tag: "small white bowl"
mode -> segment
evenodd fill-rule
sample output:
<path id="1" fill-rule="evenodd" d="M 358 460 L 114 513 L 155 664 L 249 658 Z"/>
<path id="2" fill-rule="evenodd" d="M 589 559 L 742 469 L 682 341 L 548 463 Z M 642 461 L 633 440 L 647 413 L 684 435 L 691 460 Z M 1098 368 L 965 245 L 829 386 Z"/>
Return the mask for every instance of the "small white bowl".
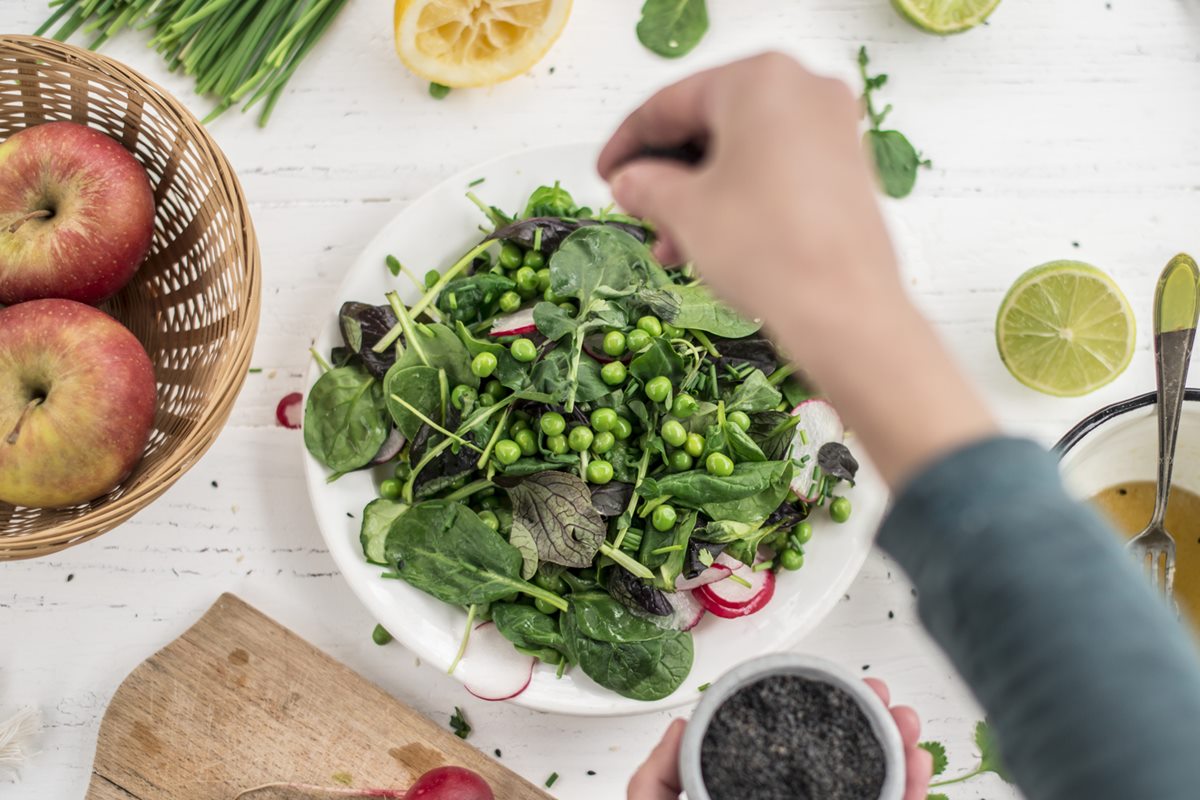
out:
<path id="1" fill-rule="evenodd" d="M 1060 467 L 1068 490 L 1079 499 L 1090 499 L 1102 491 L 1117 484 L 1138 481 L 1155 481 L 1157 477 L 1157 393 L 1153 392 L 1103 408 L 1083 420 L 1062 438 L 1055 448 L 1060 457 Z M 1187 389 L 1176 452 L 1172 484 L 1200 494 L 1200 389 Z"/>
<path id="2" fill-rule="evenodd" d="M 883 750 L 885 758 L 885 780 L 878 800 L 902 800 L 905 784 L 905 754 L 900 734 L 889 710 L 878 696 L 857 676 L 828 660 L 792 653 L 777 653 L 747 662 L 732 670 L 705 691 L 686 729 L 680 752 L 680 770 L 683 787 L 688 800 L 712 800 L 704 785 L 701 767 L 701 747 L 710 722 L 723 703 L 741 689 L 766 678 L 778 675 L 796 676 L 823 683 L 842 689 L 858 702 Z"/>

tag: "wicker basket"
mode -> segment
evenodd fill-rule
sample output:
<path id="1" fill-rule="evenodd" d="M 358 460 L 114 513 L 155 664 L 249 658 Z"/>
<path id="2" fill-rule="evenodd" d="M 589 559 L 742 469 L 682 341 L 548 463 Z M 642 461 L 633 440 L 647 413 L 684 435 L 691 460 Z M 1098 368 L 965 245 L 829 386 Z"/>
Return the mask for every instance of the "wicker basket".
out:
<path id="1" fill-rule="evenodd" d="M 219 434 L 247 374 L 259 315 L 261 272 L 258 247 L 242 190 L 227 160 L 195 118 L 161 88 L 111 59 L 58 42 L 30 37 L 0 36 L 0 142 L 21 129 L 52 121 L 69 119 L 101 131 L 121 142 L 148 169 L 156 200 L 155 236 L 149 256 L 131 283 L 103 307 L 136 334 L 155 364 L 158 387 L 157 416 L 143 461 L 121 485 L 97 500 L 70 509 L 44 510 L 0 505 L 0 560 L 38 557 L 96 537 L 122 523 L 157 498 L 199 459 Z"/>

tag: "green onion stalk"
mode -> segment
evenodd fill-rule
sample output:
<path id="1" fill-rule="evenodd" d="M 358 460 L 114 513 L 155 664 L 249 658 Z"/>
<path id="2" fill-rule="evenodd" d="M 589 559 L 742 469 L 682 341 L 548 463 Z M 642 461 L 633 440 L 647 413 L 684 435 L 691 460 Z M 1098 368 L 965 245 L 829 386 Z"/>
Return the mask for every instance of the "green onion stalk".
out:
<path id="1" fill-rule="evenodd" d="M 35 33 L 65 41 L 77 32 L 93 36 L 88 46 L 94 50 L 125 29 L 153 31 L 149 44 L 164 57 L 171 72 L 181 71 L 195 79 L 196 92 L 216 98 L 216 108 L 204 121 L 208 123 L 230 108 L 244 101 L 244 112 L 262 103 L 259 124 L 265 126 L 295 71 L 333 22 L 348 0 L 50 0 L 51 15 Z"/>

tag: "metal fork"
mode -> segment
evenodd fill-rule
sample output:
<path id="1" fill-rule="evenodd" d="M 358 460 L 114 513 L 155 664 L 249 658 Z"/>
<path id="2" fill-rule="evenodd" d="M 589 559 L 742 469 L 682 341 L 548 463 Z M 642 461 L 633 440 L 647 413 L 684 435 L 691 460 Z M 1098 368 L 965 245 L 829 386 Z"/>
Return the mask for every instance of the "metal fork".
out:
<path id="1" fill-rule="evenodd" d="M 1155 509 L 1148 527 L 1130 542 L 1128 547 L 1138 561 L 1148 567 L 1152 584 L 1163 591 L 1168 600 L 1172 598 L 1176 564 L 1176 543 L 1164 525 L 1170 494 L 1174 458 L 1188 370 L 1200 311 L 1200 269 L 1191 257 L 1179 254 L 1170 262 L 1159 279 L 1155 300 L 1155 348 L 1157 364 L 1159 454 Z"/>

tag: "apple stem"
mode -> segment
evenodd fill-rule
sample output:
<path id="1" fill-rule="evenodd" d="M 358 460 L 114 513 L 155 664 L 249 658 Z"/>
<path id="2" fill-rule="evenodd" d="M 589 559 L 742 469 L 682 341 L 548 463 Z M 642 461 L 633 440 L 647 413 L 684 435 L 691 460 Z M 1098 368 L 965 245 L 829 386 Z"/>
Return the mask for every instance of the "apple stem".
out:
<path id="1" fill-rule="evenodd" d="M 9 226 L 8 231 L 11 234 L 15 234 L 25 223 L 34 219 L 45 219 L 53 216 L 53 212 L 46 209 L 41 209 L 29 213 L 19 218 Z"/>
<path id="2" fill-rule="evenodd" d="M 395 800 L 404 800 L 408 792 L 404 790 L 382 789 L 359 789 L 347 787 L 328 787 L 308 784 L 289 782 L 275 782 L 260 785 L 244 790 L 235 796 L 234 800 L 240 800 L 252 794 L 268 789 L 288 789 L 308 793 L 329 796 L 368 798 L 379 798 Z"/>
<path id="3" fill-rule="evenodd" d="M 43 398 L 34 398 L 25 407 L 12 430 L 5 440 L 9 445 L 15 445 L 25 420 L 34 409 L 43 402 Z"/>

